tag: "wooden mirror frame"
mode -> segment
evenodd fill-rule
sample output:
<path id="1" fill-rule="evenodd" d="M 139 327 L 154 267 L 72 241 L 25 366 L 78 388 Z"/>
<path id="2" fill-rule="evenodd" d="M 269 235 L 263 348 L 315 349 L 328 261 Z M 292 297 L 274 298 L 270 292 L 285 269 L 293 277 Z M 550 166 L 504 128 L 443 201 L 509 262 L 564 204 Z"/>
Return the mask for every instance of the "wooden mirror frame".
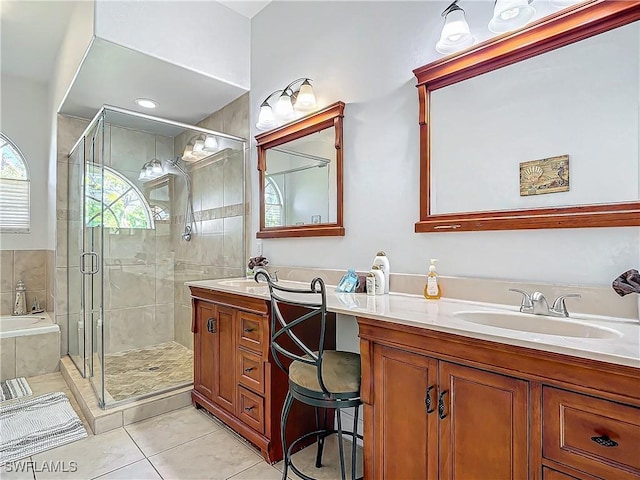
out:
<path id="1" fill-rule="evenodd" d="M 339 101 L 319 111 L 287 124 L 256 136 L 258 157 L 260 208 L 260 228 L 256 235 L 257 238 L 312 237 L 319 236 L 345 236 L 345 230 L 343 224 L 343 120 L 345 103 Z M 264 193 L 267 164 L 267 150 L 280 145 L 332 127 L 335 129 L 336 169 L 336 195 L 336 223 L 328 223 L 274 227 L 265 227 L 265 208 Z"/>
<path id="2" fill-rule="evenodd" d="M 520 30 L 490 39 L 455 56 L 450 56 L 418 68 L 413 71 L 418 81 L 420 137 L 420 220 L 415 225 L 415 232 L 433 232 L 598 227 L 640 226 L 640 201 L 601 204 L 515 210 L 484 211 L 438 214 L 431 214 L 429 103 L 430 92 L 561 47 L 633 22 L 640 19 L 640 0 L 595 0 L 585 4 L 580 4 L 539 20 Z"/>

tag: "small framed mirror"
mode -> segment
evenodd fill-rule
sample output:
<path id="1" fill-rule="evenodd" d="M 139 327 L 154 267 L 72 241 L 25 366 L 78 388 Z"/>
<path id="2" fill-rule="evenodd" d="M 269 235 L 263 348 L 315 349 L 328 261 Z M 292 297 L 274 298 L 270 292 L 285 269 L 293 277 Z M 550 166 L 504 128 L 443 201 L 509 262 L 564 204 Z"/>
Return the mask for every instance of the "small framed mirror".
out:
<path id="1" fill-rule="evenodd" d="M 343 215 L 343 168 L 342 127 L 344 102 L 336 102 L 322 110 L 270 131 L 256 136 L 258 153 L 258 169 L 260 173 L 260 227 L 256 238 L 308 237 L 313 236 L 344 236 Z"/>

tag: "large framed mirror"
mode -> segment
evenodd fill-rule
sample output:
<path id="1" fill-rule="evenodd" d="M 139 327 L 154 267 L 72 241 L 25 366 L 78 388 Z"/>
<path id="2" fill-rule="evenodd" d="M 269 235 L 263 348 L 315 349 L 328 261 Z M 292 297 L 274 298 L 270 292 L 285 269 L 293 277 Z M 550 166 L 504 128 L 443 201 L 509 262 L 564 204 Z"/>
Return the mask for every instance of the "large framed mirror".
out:
<path id="1" fill-rule="evenodd" d="M 314 236 L 344 236 L 343 215 L 343 128 L 344 102 L 336 102 L 322 110 L 270 131 L 256 136 L 258 155 L 258 169 L 260 173 L 260 228 L 257 234 L 258 238 L 307 237 Z"/>
<path id="2" fill-rule="evenodd" d="M 431 232 L 627 226 L 640 226 L 640 165 L 640 1 L 598 0 L 579 4 L 538 21 L 518 31 L 502 35 L 456 55 L 444 58 L 415 70 L 420 104 L 420 219 L 415 226 L 415 232 Z"/>

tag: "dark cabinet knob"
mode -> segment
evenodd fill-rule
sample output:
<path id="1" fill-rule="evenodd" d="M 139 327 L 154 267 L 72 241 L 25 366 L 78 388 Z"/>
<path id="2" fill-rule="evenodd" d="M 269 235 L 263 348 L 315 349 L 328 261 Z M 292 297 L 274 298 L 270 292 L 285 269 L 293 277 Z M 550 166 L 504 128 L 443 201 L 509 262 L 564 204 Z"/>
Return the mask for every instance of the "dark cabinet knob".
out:
<path id="1" fill-rule="evenodd" d="M 448 391 L 444 390 L 446 391 L 441 392 L 439 396 L 438 403 L 438 410 L 439 418 L 442 419 L 446 418 L 447 414 L 445 411 L 445 397 L 448 392 Z"/>
<path id="2" fill-rule="evenodd" d="M 215 326 L 216 319 L 214 318 L 209 318 L 207 321 L 207 331 L 211 333 L 216 333 L 216 324 Z"/>
<path id="3" fill-rule="evenodd" d="M 255 370 L 255 367 L 247 367 L 249 368 L 245 368 L 244 370 L 247 374 L 248 373 L 252 371 Z"/>
<path id="4" fill-rule="evenodd" d="M 256 330 L 253 328 L 247 327 L 249 328 L 244 328 L 244 332 L 246 333 L 250 333 Z"/>
<path id="5" fill-rule="evenodd" d="M 591 440 L 600 445 L 604 447 L 616 447 L 620 444 L 611 439 L 606 435 L 601 435 L 603 436 L 597 436 L 591 437 Z"/>
<path id="6" fill-rule="evenodd" d="M 425 402 L 426 410 L 427 414 L 432 414 L 435 410 L 432 405 L 433 403 L 431 395 L 431 392 L 435 389 L 434 385 L 428 387 L 426 391 Z"/>
<path id="7" fill-rule="evenodd" d="M 250 407 L 245 407 L 244 410 L 248 412 L 251 412 L 254 408 L 255 410 L 255 406 L 248 406 Z"/>

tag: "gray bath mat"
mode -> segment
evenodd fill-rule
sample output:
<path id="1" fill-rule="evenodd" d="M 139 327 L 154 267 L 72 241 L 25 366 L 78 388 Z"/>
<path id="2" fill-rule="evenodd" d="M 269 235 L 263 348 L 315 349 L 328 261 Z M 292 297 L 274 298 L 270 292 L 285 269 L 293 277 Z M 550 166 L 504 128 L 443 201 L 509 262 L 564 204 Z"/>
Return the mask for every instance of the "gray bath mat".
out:
<path id="1" fill-rule="evenodd" d="M 0 430 L 2 434 L 0 440 L 0 465 L 42 452 L 46 450 L 84 438 L 87 434 L 82 422 L 73 409 L 66 395 L 60 391 L 18 401 L 4 405 L 0 405 Z"/>
<path id="2" fill-rule="evenodd" d="M 13 399 L 31 395 L 32 393 L 27 381 L 23 376 L 19 378 L 7 380 L 0 382 L 0 402 Z"/>

